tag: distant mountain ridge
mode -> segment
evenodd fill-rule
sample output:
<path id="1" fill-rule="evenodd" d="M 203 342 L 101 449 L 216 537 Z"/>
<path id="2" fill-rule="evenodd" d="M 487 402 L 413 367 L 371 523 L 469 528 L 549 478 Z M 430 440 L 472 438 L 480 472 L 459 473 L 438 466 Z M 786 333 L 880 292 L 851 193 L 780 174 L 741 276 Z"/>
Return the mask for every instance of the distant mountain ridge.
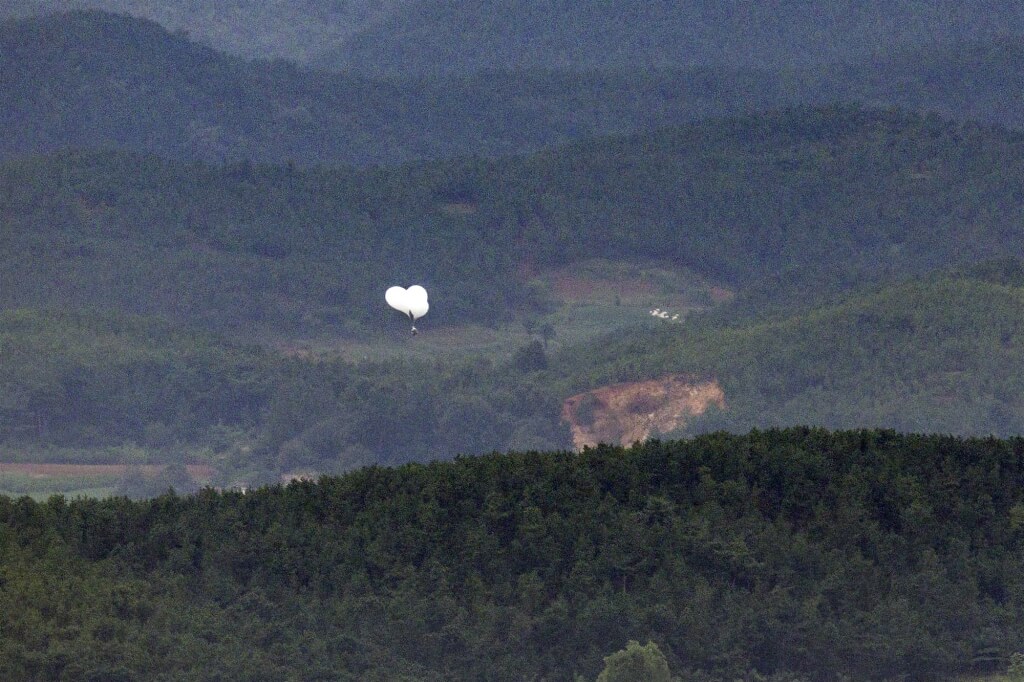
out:
<path id="1" fill-rule="evenodd" d="M 170 30 L 188 33 L 198 41 L 236 55 L 252 58 L 281 58 L 303 62 L 399 10 L 408 0 L 345 0 L 341 2 L 326 0 L 261 0 L 248 2 L 240 0 L 195 0 L 185 3 L 165 2 L 155 0 L 13 0 L 26 6 L 18 14 L 61 12 L 71 9 L 97 9 L 113 13 L 126 14 L 155 21 Z"/>
<path id="2" fill-rule="evenodd" d="M 996 0 L 930 0 L 863 2 L 856 0 L 773 0 L 766 2 L 695 0 L 573 0 L 496 0 L 454 5 L 444 0 L 422 0 L 393 13 L 386 21 L 363 31 L 319 59 L 319 65 L 371 73 L 457 73 L 499 68 L 628 69 L 659 67 L 749 68 L 812 67 L 842 60 L 858 59 L 912 46 L 1024 31 L 1024 11 L 1019 4 Z"/>
<path id="3" fill-rule="evenodd" d="M 415 80 L 378 80 L 303 70 L 283 62 L 251 62 L 219 53 L 148 21 L 95 11 L 0 23 L 0 157 L 85 147 L 117 148 L 186 160 L 291 162 L 302 165 L 347 163 L 365 165 L 454 156 L 518 154 L 588 136 L 648 130 L 697 120 L 792 105 L 836 100 L 925 109 L 1012 126 L 1024 125 L 1020 73 L 1024 73 L 1024 41 L 1011 37 L 935 46 L 850 65 L 826 74 L 815 72 L 673 70 L 570 73 L 541 70 Z"/>
<path id="4" fill-rule="evenodd" d="M 98 12 L 75 13 L 0 24 L 0 157 L 45 152 L 70 147 L 110 147 L 155 153 L 178 159 L 291 161 L 305 165 L 351 163 L 362 165 L 458 155 L 519 153 L 586 135 L 655 127 L 775 102 L 778 97 L 757 73 L 736 79 L 758 90 L 752 94 L 735 94 L 704 73 L 570 75 L 546 72 L 433 81 L 391 82 L 302 70 L 283 62 L 249 62 L 223 54 L 169 32 L 153 22 Z"/>
<path id="5" fill-rule="evenodd" d="M 555 68 L 572 70 L 705 67 L 730 68 L 813 66 L 841 60 L 859 59 L 911 46 L 1024 31 L 1024 11 L 1019 4 L 1000 0 L 884 0 L 868 3 L 857 0 L 770 0 L 762 2 L 695 0 L 486 0 L 476 3 L 452 3 L 447 0 L 303 0 L 299 2 L 196 0 L 183 4 L 145 0 L 15 0 L 21 11 L 60 11 L 75 7 L 92 8 L 152 19 L 175 31 L 185 31 L 203 43 L 246 57 L 282 58 L 327 68 L 372 74 L 463 73 L 492 69 Z"/>

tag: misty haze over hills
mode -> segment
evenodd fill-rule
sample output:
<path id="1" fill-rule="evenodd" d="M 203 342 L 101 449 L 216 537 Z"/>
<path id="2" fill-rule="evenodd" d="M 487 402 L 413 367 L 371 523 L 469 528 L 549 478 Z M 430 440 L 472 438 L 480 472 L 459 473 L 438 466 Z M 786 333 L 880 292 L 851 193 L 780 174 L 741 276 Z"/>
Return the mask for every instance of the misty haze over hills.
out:
<path id="1" fill-rule="evenodd" d="M 1019 35 L 1024 29 L 1024 10 L 1019 4 L 1002 0 L 926 0 L 862 2 L 858 0 L 774 0 L 763 2 L 691 0 L 487 0 L 477 3 L 452 3 L 445 0 L 391 0 L 226 2 L 199 0 L 185 4 L 131 0 L 7 0 L 7 12 L 54 11 L 88 7 L 153 19 L 171 30 L 184 30 L 201 42 L 246 57 L 284 58 L 333 70 L 392 75 L 466 73 L 480 70 L 534 68 L 582 69 L 803 67 L 865 58 L 895 49 L 1004 34 Z"/>
<path id="2" fill-rule="evenodd" d="M 319 64 L 375 73 L 458 72 L 500 68 L 580 68 L 707 67 L 726 68 L 803 67 L 844 60 L 858 59 L 896 48 L 987 36 L 996 33 L 1020 33 L 1024 26 L 1024 9 L 1012 2 L 985 0 L 945 0 L 862 2 L 858 0 L 824 1 L 775 0 L 766 2 L 670 0 L 658 2 L 631 1 L 491 0 L 458 7 L 436 0 L 419 3 L 352 38 L 338 50 L 321 58 Z"/>
<path id="3" fill-rule="evenodd" d="M 39 14 L 89 8 L 146 18 L 157 22 L 172 31 L 186 32 L 199 41 L 228 52 L 247 57 L 280 58 L 303 61 L 316 57 L 326 46 L 339 43 L 397 11 L 410 0 L 345 0 L 339 1 L 317 0 L 268 0 L 261 2 L 247 2 L 243 0 L 197 0 L 190 2 L 164 2 L 160 0 L 4 0 L 0 14 L 23 15 L 30 13 Z"/>
<path id="4" fill-rule="evenodd" d="M 462 39 L 493 41 L 488 58 L 516 67 L 510 53 L 528 33 L 537 44 L 527 71 L 484 72 L 472 49 L 442 58 L 447 74 L 415 77 L 388 56 L 373 76 L 312 70 L 289 63 L 231 56 L 150 20 L 92 10 L 6 21 L 0 27 L 0 206 L 7 257 L 0 259 L 3 300 L 11 305 L 113 314 L 151 316 L 269 345 L 311 336 L 342 344 L 372 339 L 387 315 L 379 300 L 380 281 L 419 280 L 438 295 L 429 321 L 441 327 L 523 325 L 526 341 L 545 325 L 544 344 L 502 350 L 497 360 L 525 373 L 548 368 L 547 341 L 561 333 L 568 358 L 589 354 L 572 344 L 632 319 L 628 309 L 601 309 L 610 321 L 578 336 L 562 315 L 574 299 L 556 284 L 597 258 L 610 273 L 645 263 L 737 291 L 737 305 L 721 305 L 718 319 L 746 325 L 772 314 L 798 318 L 833 293 L 852 294 L 883 279 L 920 278 L 932 270 L 1019 255 L 1021 107 L 1024 50 L 1016 7 L 994 3 L 835 6 L 826 14 L 785 2 L 767 6 L 704 4 L 490 4 L 453 14 L 435 2 L 376 7 L 266 4 L 239 6 L 231 21 L 257 27 L 270 43 L 287 43 L 260 21 L 321 19 L 352 36 L 383 19 L 423 68 L 433 72 L 430 35 L 418 40 L 412 26 L 462 26 Z M 263 445 L 264 472 L 305 461 L 328 470 L 360 461 L 390 461 L 525 443 L 559 444 L 557 406 L 566 391 L 592 388 L 596 379 L 584 366 L 560 383 L 539 374 L 545 414 L 520 414 L 514 402 L 475 395 L 454 414 L 442 414 L 417 451 L 352 438 L 353 423 L 314 438 L 287 419 L 271 429 L 253 407 L 242 429 Z M 75 360 L 56 359 L 41 379 L 12 391 L 37 407 L 9 406 L 19 425 L 10 438 L 47 439 L 39 415 L 81 389 Z M 939 428 L 1012 430 L 1013 417 L 986 417 L 988 408 L 1013 412 L 1010 389 L 982 399 L 977 417 L 963 428 L 919 410 L 905 420 Z M 194 444 L 211 436 L 167 415 L 132 432 L 144 443 L 165 442 L 172 432 Z M 642 344 L 624 354 L 625 379 L 642 379 L 655 366 Z M 91 437 L 74 427 L 64 446 L 114 445 L 122 435 Z M 649 59 L 660 44 L 703 46 L 686 54 L 660 50 L 664 63 Z M 213 4 L 198 4 L 188 16 L 213 27 Z M 733 424 L 757 424 L 754 397 Z M 741 32 L 748 43 L 743 50 L 727 50 Z M 31 10 L 30 3 L 8 4 L 7 12 Z M 56 330 L 79 318 L 57 316 Z M 141 12 L 154 4 L 111 7 Z M 870 390 L 874 378 L 851 373 Z M 721 375 L 740 370 L 723 360 Z M 842 55 L 843 66 L 820 66 Z M 788 40 L 801 51 L 783 54 Z"/>
<path id="5" fill-rule="evenodd" d="M 746 113 L 792 105 L 848 101 L 935 111 L 951 117 L 981 120 L 1015 127 L 1024 124 L 1024 110 L 1018 105 L 1024 70 L 1024 41 L 1012 36 L 901 49 L 841 67 L 796 72 L 728 69 L 558 72 L 544 70 L 382 81 L 360 76 L 312 72 L 281 62 L 249 62 L 205 47 L 149 21 L 95 12 L 76 13 L 9 23 L 0 34 L 0 157 L 73 147 L 110 147 L 218 162 L 244 160 L 314 164 L 351 163 L 361 165 L 473 154 L 492 156 L 525 152 L 587 136 L 647 130 L 717 116 Z"/>

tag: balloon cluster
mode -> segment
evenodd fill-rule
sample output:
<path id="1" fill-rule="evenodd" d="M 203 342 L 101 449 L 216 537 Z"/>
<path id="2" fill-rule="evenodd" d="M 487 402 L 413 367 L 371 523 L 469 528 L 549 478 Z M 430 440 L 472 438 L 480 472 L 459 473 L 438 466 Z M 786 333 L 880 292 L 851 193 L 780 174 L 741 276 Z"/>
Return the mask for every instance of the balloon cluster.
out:
<path id="1" fill-rule="evenodd" d="M 385 300 L 391 307 L 403 313 L 413 322 L 427 313 L 429 309 L 428 296 L 426 291 L 422 286 L 414 285 L 407 289 L 397 286 L 390 287 L 385 293 Z M 414 325 L 411 329 L 414 335 L 417 331 Z"/>

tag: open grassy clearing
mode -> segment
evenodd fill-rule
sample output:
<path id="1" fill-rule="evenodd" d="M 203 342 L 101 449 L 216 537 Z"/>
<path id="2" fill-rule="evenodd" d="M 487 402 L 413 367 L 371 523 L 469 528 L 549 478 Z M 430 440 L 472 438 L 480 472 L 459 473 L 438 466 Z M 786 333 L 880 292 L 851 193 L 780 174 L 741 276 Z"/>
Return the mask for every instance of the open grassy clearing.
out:
<path id="1" fill-rule="evenodd" d="M 2 472 L 0 476 L 0 494 L 11 496 L 29 495 L 36 498 L 48 496 L 54 494 L 63 494 L 69 496 L 74 496 L 75 491 L 96 490 L 113 490 L 121 476 L 114 474 L 107 474 L 91 476 L 63 476 L 59 475 L 37 476 L 20 473 Z"/>
<path id="2" fill-rule="evenodd" d="M 60 463 L 0 463 L 0 495 L 12 497 L 28 496 L 38 500 L 58 494 L 68 497 L 88 496 L 93 497 L 106 497 L 113 494 L 119 482 L 131 466 L 124 464 L 101 464 L 97 465 Z M 208 465 L 187 465 L 186 469 L 193 480 L 202 485 L 209 484 L 214 474 L 214 468 Z M 135 467 L 145 478 L 153 478 L 163 470 L 164 465 L 142 465 Z"/>
<path id="3" fill-rule="evenodd" d="M 384 361 L 396 358 L 449 359 L 473 355 L 483 355 L 499 361 L 511 358 L 515 351 L 532 340 L 546 338 L 550 349 L 586 342 L 617 328 L 682 323 L 690 313 L 708 308 L 727 299 L 731 293 L 687 271 L 662 264 L 618 263 L 594 259 L 563 268 L 540 271 L 529 279 L 538 299 L 547 301 L 546 310 L 498 326 L 466 325 L 433 328 L 429 315 L 417 324 L 421 334 L 412 338 L 406 324 L 397 318 L 392 328 L 369 339 L 324 339 L 295 341 L 288 344 L 284 351 L 301 356 L 339 356 L 350 361 Z M 656 318 L 650 312 L 656 309 L 667 313 L 667 319 Z"/>
<path id="4" fill-rule="evenodd" d="M 95 498 L 106 498 L 115 495 L 117 487 L 111 486 L 105 487 L 96 487 L 70 488 L 45 492 L 41 491 L 19 492 L 5 489 L 0 486 L 0 496 L 5 496 L 13 498 L 28 497 L 38 502 L 45 501 L 54 496 L 59 495 L 69 499 L 84 497 Z"/>

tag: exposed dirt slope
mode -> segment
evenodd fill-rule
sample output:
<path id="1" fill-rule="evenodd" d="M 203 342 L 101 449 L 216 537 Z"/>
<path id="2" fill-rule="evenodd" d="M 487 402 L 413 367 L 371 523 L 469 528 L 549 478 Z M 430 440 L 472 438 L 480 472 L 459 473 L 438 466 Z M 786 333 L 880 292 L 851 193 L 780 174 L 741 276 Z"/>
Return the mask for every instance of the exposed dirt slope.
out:
<path id="1" fill-rule="evenodd" d="M 691 376 L 675 375 L 659 379 L 606 386 L 570 397 L 563 404 L 562 417 L 571 427 L 575 448 L 580 449 L 600 443 L 614 443 L 629 445 L 636 441 L 643 441 L 657 433 L 666 433 L 683 427 L 689 418 L 702 414 L 712 405 L 722 409 L 726 407 L 724 393 L 716 380 L 702 380 Z"/>

